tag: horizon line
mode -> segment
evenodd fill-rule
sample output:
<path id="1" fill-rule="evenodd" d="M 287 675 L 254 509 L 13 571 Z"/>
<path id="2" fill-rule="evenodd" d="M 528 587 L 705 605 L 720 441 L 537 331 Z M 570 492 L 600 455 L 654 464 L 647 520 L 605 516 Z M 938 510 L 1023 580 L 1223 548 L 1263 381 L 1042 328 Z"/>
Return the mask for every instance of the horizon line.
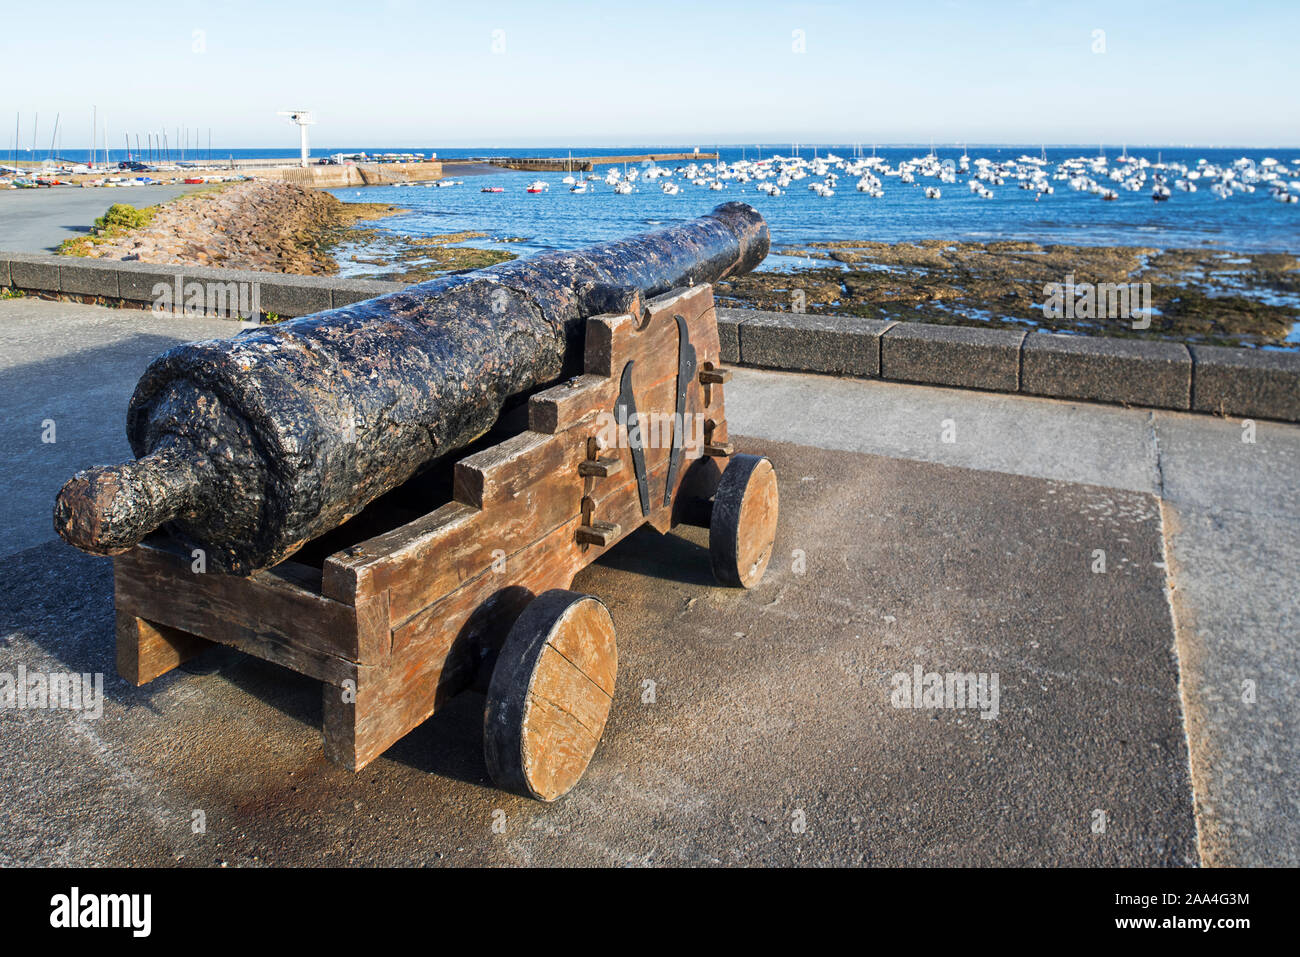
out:
<path id="1" fill-rule="evenodd" d="M 697 148 L 702 152 L 719 149 L 780 148 L 793 146 L 802 149 L 826 147 L 921 148 L 948 149 L 1034 147 L 1057 149 L 1131 147 L 1135 149 L 1260 149 L 1298 150 L 1300 144 L 1275 143 L 1260 145 L 1237 143 L 1131 143 L 1126 141 L 1098 142 L 987 141 L 983 142 L 876 141 L 770 141 L 713 143 L 707 145 L 674 143 L 566 144 L 514 145 L 488 144 L 373 146 L 368 148 L 420 150 L 435 152 L 439 150 L 500 149 L 552 149 L 561 152 L 579 149 L 631 149 L 686 152 Z M 211 151 L 236 149 L 243 150 L 258 149 L 299 152 L 295 145 L 261 144 L 212 145 Z M 126 152 L 125 147 L 100 144 L 72 145 L 62 144 L 58 150 Z M 47 153 L 49 148 L 11 146 L 0 149 L 0 153 Z M 357 148 L 353 145 L 311 146 L 311 153 Z M 197 154 L 206 154 L 210 149 L 206 145 L 186 149 Z M 168 146 L 171 151 L 178 151 L 178 146 Z"/>

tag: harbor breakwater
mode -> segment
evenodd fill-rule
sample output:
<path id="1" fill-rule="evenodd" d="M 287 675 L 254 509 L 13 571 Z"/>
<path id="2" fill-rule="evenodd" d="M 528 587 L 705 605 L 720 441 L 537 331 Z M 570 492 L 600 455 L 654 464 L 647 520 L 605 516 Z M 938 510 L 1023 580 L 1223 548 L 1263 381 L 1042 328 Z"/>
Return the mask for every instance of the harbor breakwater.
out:
<path id="1" fill-rule="evenodd" d="M 424 161 L 413 163 L 333 164 L 302 167 L 281 166 L 265 168 L 246 168 L 240 171 L 249 178 L 281 182 L 317 189 L 388 185 L 412 182 L 429 182 L 441 179 L 445 173 L 441 161 Z"/>
<path id="2" fill-rule="evenodd" d="M 501 168 L 524 171 L 553 172 L 566 171 L 591 172 L 596 165 L 613 165 L 670 162 L 699 162 L 712 161 L 718 158 L 717 153 L 681 152 L 616 155 L 548 157 L 512 156 L 484 157 L 481 161 Z"/>

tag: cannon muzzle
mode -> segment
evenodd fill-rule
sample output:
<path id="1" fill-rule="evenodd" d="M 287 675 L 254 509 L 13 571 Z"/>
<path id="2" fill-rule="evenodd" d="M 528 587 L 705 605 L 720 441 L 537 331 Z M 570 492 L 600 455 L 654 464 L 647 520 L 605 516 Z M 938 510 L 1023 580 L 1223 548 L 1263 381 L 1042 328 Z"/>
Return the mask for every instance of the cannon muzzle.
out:
<path id="1" fill-rule="evenodd" d="M 179 518 L 197 503 L 202 484 L 203 459 L 188 459 L 184 453 L 168 449 L 160 449 L 139 459 L 114 466 L 95 467 L 77 474 L 64 485 L 56 499 L 55 526 L 69 543 L 87 552 L 106 555 L 117 554 L 133 546 L 163 524 Z"/>

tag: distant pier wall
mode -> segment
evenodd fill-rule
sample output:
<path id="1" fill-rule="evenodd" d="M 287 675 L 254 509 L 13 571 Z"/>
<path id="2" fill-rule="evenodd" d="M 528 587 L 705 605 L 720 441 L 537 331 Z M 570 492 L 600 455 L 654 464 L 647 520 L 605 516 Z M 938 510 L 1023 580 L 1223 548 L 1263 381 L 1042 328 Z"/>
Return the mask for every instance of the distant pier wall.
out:
<path id="1" fill-rule="evenodd" d="M 597 165 L 639 164 L 646 161 L 669 162 L 715 161 L 719 155 L 715 153 L 678 152 L 609 156 L 567 157 L 485 157 L 478 161 L 509 169 L 532 171 L 573 171 L 589 172 Z"/>
<path id="2" fill-rule="evenodd" d="M 252 178 L 273 180 L 320 189 L 391 184 L 409 182 L 435 181 L 443 177 L 442 163 L 436 160 L 414 163 L 395 163 L 344 165 L 315 165 L 304 167 L 248 168 L 241 171 Z"/>

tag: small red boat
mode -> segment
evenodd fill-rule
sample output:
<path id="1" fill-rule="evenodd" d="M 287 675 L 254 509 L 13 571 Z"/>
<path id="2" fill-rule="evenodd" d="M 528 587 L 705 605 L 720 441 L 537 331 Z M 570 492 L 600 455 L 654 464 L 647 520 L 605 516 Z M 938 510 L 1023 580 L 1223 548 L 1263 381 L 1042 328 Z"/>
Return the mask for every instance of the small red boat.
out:
<path id="1" fill-rule="evenodd" d="M 192 177 L 190 178 L 185 178 L 183 181 L 184 184 L 203 184 L 204 180 L 201 178 Z"/>
<path id="2" fill-rule="evenodd" d="M 504 187 L 485 187 L 480 190 L 480 192 L 485 193 L 504 193 Z"/>

